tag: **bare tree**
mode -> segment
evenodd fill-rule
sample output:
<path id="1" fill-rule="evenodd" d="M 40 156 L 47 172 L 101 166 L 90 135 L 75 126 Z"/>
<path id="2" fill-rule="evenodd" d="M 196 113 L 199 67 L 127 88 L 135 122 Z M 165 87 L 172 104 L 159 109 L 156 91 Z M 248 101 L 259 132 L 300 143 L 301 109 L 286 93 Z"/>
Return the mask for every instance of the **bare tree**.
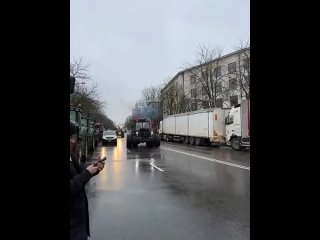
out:
<path id="1" fill-rule="evenodd" d="M 193 85 L 194 87 L 191 94 L 192 102 L 195 104 L 201 103 L 200 104 L 202 108 L 211 108 L 216 106 L 218 98 L 222 98 L 222 102 L 228 98 L 228 89 L 224 85 L 226 73 L 226 67 L 221 60 L 220 61 L 223 51 L 223 49 L 219 47 L 213 47 L 209 46 L 199 45 L 199 51 L 195 63 L 196 67 L 189 64 L 186 66 L 190 67 L 185 71 L 190 73 L 190 77 L 193 81 Z"/>
<path id="2" fill-rule="evenodd" d="M 93 83 L 89 88 L 84 85 L 89 82 L 88 81 L 92 80 L 89 71 L 89 67 L 91 66 L 85 63 L 81 57 L 79 60 L 73 60 L 73 62 L 70 62 L 70 76 L 76 77 L 75 91 L 70 97 L 70 102 L 71 106 L 77 107 L 81 106 L 82 111 L 85 115 L 89 116 L 94 117 L 101 113 L 103 106 L 106 103 L 100 99 L 97 91 L 98 87 L 97 83 Z"/>
<path id="3" fill-rule="evenodd" d="M 161 86 L 153 86 L 149 87 L 146 87 L 142 92 L 142 99 L 145 103 L 154 102 L 159 102 L 160 100 L 161 90 Z"/>
<path id="4" fill-rule="evenodd" d="M 161 92 L 162 86 L 161 84 L 156 86 L 146 87 L 142 92 L 142 98 L 137 102 L 136 107 L 135 109 L 138 114 L 156 122 L 160 121 L 162 117 L 161 104 Z"/>
<path id="5" fill-rule="evenodd" d="M 109 118 L 103 113 L 101 112 L 102 113 L 98 113 L 95 118 L 96 122 L 102 123 L 106 129 L 115 129 L 116 127 L 113 121 Z"/>
<path id="6" fill-rule="evenodd" d="M 106 128 L 110 128 L 114 129 L 115 125 L 113 121 L 106 116 L 103 111 L 103 107 L 106 103 L 100 99 L 99 95 L 97 91 L 98 87 L 98 83 L 94 83 L 89 87 L 85 87 L 87 83 L 92 80 L 92 79 L 89 73 L 89 69 L 90 65 L 85 63 L 81 57 L 79 60 L 73 60 L 73 62 L 70 62 L 70 76 L 74 77 L 76 78 L 75 89 L 74 93 L 70 97 L 70 105 L 76 107 L 80 107 L 83 114 L 100 123 L 103 123 Z"/>
<path id="7" fill-rule="evenodd" d="M 162 111 L 164 114 L 169 115 L 186 112 L 186 111 L 190 111 L 190 97 L 186 94 L 185 93 L 180 85 L 176 83 L 171 83 L 169 87 L 168 85 L 167 88 L 162 90 L 161 99 L 161 104 Z"/>
<path id="8" fill-rule="evenodd" d="M 236 69 L 235 73 L 236 83 L 239 87 L 241 92 L 241 99 L 244 92 L 246 99 L 250 99 L 250 42 L 248 41 L 245 43 L 242 39 L 241 41 L 240 39 L 239 44 L 236 48 L 237 51 L 238 49 L 237 56 Z"/>
<path id="9" fill-rule="evenodd" d="M 125 124 L 124 124 L 127 129 L 130 130 L 134 129 L 135 125 L 135 123 L 132 117 L 133 116 L 128 116 L 126 119 Z"/>
<path id="10" fill-rule="evenodd" d="M 90 65 L 85 63 L 83 60 L 82 56 L 80 59 L 74 59 L 73 62 L 70 62 L 70 76 L 74 77 L 78 80 L 76 84 L 77 85 L 82 84 L 82 82 L 86 82 L 89 80 L 91 80 L 91 77 L 89 73 L 89 69 Z"/>
<path id="11" fill-rule="evenodd" d="M 105 102 L 100 99 L 97 93 L 97 84 L 93 84 L 89 89 L 83 86 L 80 90 L 78 85 L 78 88 L 77 86 L 75 92 L 70 98 L 70 104 L 73 106 L 77 107 L 81 106 L 81 108 L 84 114 L 89 115 L 94 115 L 95 113 L 99 113 L 103 107 L 105 103 Z"/>

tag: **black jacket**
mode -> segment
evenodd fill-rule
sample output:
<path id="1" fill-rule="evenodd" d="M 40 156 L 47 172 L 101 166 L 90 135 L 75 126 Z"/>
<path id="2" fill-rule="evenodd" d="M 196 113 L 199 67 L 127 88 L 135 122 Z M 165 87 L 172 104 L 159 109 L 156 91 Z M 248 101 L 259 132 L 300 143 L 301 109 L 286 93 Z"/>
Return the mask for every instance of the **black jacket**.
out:
<path id="1" fill-rule="evenodd" d="M 71 155 L 70 168 L 70 207 L 69 205 L 70 211 L 70 240 L 87 240 L 87 237 L 90 236 L 89 223 L 88 202 L 84 186 L 85 186 L 92 176 L 90 172 L 86 169 L 82 168 L 77 161 L 74 155 Z"/>

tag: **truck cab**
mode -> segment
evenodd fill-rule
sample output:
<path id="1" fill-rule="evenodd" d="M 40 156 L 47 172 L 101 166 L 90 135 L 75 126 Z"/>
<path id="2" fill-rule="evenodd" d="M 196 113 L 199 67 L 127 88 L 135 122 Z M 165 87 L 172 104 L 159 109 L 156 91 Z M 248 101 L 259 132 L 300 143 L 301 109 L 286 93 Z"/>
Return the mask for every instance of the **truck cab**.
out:
<path id="1" fill-rule="evenodd" d="M 229 145 L 235 150 L 239 150 L 246 147 L 250 147 L 250 101 L 248 100 L 242 100 L 241 104 L 239 104 L 233 107 L 230 111 L 228 115 L 225 119 L 226 129 L 226 137 L 227 145 Z"/>

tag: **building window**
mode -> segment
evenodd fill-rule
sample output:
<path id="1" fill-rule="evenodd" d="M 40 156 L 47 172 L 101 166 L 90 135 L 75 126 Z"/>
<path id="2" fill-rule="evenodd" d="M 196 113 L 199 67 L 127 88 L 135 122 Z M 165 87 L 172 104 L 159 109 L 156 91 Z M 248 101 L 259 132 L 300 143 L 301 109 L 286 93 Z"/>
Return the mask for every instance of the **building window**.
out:
<path id="1" fill-rule="evenodd" d="M 196 89 L 194 88 L 195 89 L 191 89 L 191 97 L 194 97 L 192 98 L 196 97 Z"/>
<path id="2" fill-rule="evenodd" d="M 237 89 L 237 79 L 235 78 L 231 79 L 229 79 L 229 88 L 230 90 L 234 90 Z"/>
<path id="3" fill-rule="evenodd" d="M 191 105 L 192 112 L 193 111 L 197 110 L 197 103 L 193 102 Z"/>
<path id="4" fill-rule="evenodd" d="M 222 91 L 222 86 L 221 82 L 217 82 L 219 83 L 216 83 L 216 93 L 221 93 Z"/>
<path id="5" fill-rule="evenodd" d="M 203 101 L 202 104 L 202 108 L 205 109 L 209 108 L 209 102 L 205 101 Z"/>
<path id="6" fill-rule="evenodd" d="M 237 105 L 238 103 L 238 96 L 230 96 L 230 105 L 233 106 Z"/>
<path id="7" fill-rule="evenodd" d="M 222 108 L 223 104 L 222 98 L 218 98 L 220 99 L 216 99 L 215 103 L 215 107 L 219 107 Z"/>
<path id="8" fill-rule="evenodd" d="M 216 67 L 215 69 L 214 67 L 214 72 L 213 73 L 215 78 L 217 78 L 221 76 L 221 67 Z"/>
<path id="9" fill-rule="evenodd" d="M 204 87 L 203 85 L 201 91 L 203 96 L 207 96 L 207 93 L 205 85 Z"/>
<path id="10" fill-rule="evenodd" d="M 250 58 L 248 57 L 243 59 L 243 63 L 244 69 L 248 71 L 250 66 Z"/>
<path id="11" fill-rule="evenodd" d="M 229 64 L 228 65 L 228 72 L 229 74 L 232 73 L 236 72 L 236 62 L 234 62 Z"/>
<path id="12" fill-rule="evenodd" d="M 196 82 L 196 76 L 195 75 L 191 75 L 190 78 L 190 84 L 195 84 Z"/>
<path id="13" fill-rule="evenodd" d="M 208 77 L 207 70 L 202 70 L 202 78 L 205 79 Z"/>

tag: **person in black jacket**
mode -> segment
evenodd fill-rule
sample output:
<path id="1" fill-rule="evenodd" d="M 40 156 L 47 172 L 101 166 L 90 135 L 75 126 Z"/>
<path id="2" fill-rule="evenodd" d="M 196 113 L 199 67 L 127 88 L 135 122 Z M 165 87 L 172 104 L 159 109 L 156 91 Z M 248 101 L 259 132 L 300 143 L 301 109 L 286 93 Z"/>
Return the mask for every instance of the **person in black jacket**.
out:
<path id="1" fill-rule="evenodd" d="M 85 190 L 85 185 L 90 179 L 92 177 L 98 174 L 104 167 L 104 162 L 99 159 L 97 163 L 89 165 L 85 168 L 81 167 L 74 154 L 72 150 L 77 142 L 76 128 L 74 124 L 70 123 L 70 240 L 87 240 L 90 235 L 89 223 L 88 202 Z"/>

